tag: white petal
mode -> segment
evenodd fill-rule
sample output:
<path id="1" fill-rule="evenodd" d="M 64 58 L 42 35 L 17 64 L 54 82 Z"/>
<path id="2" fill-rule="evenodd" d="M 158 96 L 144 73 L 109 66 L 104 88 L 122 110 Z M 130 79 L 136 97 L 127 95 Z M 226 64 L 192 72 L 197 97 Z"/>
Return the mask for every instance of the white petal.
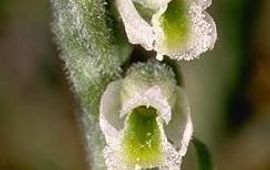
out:
<path id="1" fill-rule="evenodd" d="M 193 129 L 190 113 L 190 109 L 186 95 L 184 91 L 184 90 L 179 87 L 177 87 L 177 89 L 176 93 L 177 97 L 175 107 L 172 114 L 172 118 L 168 125 L 165 127 L 165 131 L 166 135 L 170 142 L 174 143 L 173 144 L 179 152 L 180 155 L 183 156 L 185 155 L 187 148 L 188 145 L 192 135 Z"/>
<path id="2" fill-rule="evenodd" d="M 153 48 L 154 36 L 152 28 L 150 24 L 149 24 L 140 16 L 131 0 L 116 0 L 116 5 L 123 21 L 125 27 L 126 33 L 130 43 L 135 44 L 139 44 L 143 46 L 146 50 L 152 50 Z"/>
<path id="3" fill-rule="evenodd" d="M 145 92 L 140 91 L 140 93 L 136 94 L 126 101 L 123 101 L 122 110 L 121 108 L 120 114 L 121 112 L 120 117 L 122 117 L 127 114 L 131 112 L 134 108 L 145 105 L 146 106 L 151 106 L 155 108 L 158 112 L 167 125 L 171 118 L 171 108 L 165 96 L 163 96 L 163 93 L 160 87 L 158 86 L 154 86 L 150 88 L 144 91 Z"/>
<path id="4" fill-rule="evenodd" d="M 119 80 L 113 82 L 108 85 L 101 99 L 100 108 L 100 116 L 99 121 L 101 129 L 105 136 L 106 142 L 111 144 L 112 143 L 116 143 L 118 142 L 114 139 L 118 139 L 120 136 L 120 130 L 123 129 L 124 125 L 124 120 L 120 118 L 119 113 L 121 107 L 120 92 L 122 81 L 123 80 Z"/>
<path id="5" fill-rule="evenodd" d="M 173 0 L 133 0 L 133 1 L 142 5 L 147 8 L 153 9 L 157 9 L 167 4 L 171 1 Z"/>

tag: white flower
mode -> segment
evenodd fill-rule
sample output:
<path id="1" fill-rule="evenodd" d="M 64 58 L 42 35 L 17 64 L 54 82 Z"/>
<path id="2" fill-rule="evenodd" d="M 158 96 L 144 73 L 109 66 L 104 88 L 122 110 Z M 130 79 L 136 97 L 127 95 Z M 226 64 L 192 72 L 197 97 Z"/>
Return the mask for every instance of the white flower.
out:
<path id="1" fill-rule="evenodd" d="M 133 44 L 140 44 L 147 50 L 155 50 L 159 59 L 161 55 L 166 55 L 173 59 L 182 60 L 190 60 L 196 58 L 201 54 L 206 51 L 213 48 L 217 38 L 216 27 L 212 17 L 206 12 L 204 10 L 211 5 L 211 0 L 132 0 L 116 0 L 116 5 L 123 21 L 129 42 Z M 151 17 L 151 22 L 147 22 L 140 14 L 134 5 L 135 3 L 143 6 L 145 11 L 153 10 L 154 11 Z"/>
<path id="2" fill-rule="evenodd" d="M 179 170 L 182 158 L 186 153 L 188 144 L 191 138 L 193 129 L 190 114 L 190 110 L 184 90 L 176 85 L 173 72 L 164 65 L 149 63 L 145 64 L 141 63 L 130 68 L 124 79 L 115 81 L 109 84 L 101 99 L 100 112 L 100 127 L 105 136 L 107 145 L 104 151 L 104 156 L 106 164 L 109 170 L 125 170 L 157 167 L 164 170 Z"/>

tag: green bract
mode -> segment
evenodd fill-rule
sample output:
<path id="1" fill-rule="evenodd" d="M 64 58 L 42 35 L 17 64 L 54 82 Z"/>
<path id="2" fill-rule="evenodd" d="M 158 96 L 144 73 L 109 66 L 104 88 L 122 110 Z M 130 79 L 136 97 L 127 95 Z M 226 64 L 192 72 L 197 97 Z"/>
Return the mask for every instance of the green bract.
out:
<path id="1" fill-rule="evenodd" d="M 140 63 L 136 64 L 129 69 L 124 78 L 113 82 L 109 84 L 101 99 L 100 114 L 100 126 L 105 136 L 107 145 L 104 152 L 104 157 L 109 170 L 120 170 L 138 169 L 158 167 L 160 169 L 179 170 L 182 158 L 186 152 L 188 144 L 192 134 L 192 126 L 189 107 L 185 94 L 181 88 L 176 85 L 174 74 L 170 68 L 164 65 L 150 62 L 151 63 Z"/>
<path id="2" fill-rule="evenodd" d="M 211 5 L 211 0 L 132 0 L 116 0 L 116 4 L 124 25 L 129 42 L 133 44 L 140 44 L 147 50 L 154 50 L 158 53 L 157 56 L 166 55 L 173 59 L 182 60 L 190 60 L 197 57 L 204 52 L 213 48 L 217 37 L 215 24 L 212 18 L 204 10 Z M 155 11 L 151 17 L 151 21 L 146 20 L 141 16 L 145 16 L 146 11 L 151 9 Z M 132 2 L 138 3 L 145 7 L 143 13 L 141 9 L 137 10 Z"/>

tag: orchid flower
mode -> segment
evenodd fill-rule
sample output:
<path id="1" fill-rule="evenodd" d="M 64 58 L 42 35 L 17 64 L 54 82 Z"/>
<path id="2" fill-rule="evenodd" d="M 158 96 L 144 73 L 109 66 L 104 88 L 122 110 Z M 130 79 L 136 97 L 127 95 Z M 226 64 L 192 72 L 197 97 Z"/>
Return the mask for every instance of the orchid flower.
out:
<path id="1" fill-rule="evenodd" d="M 191 60 L 199 57 L 199 55 L 208 50 L 213 48 L 217 38 L 216 27 L 212 17 L 207 12 L 203 11 L 212 4 L 212 0 L 132 0 L 116 0 L 116 6 L 122 19 L 129 42 L 133 44 L 139 44 L 147 50 L 155 50 L 157 53 L 157 59 L 162 60 L 164 55 L 168 56 L 172 59 L 181 60 Z M 151 16 L 145 17 L 145 13 Z M 146 19 L 150 17 L 150 22 Z"/>
<path id="2" fill-rule="evenodd" d="M 109 170 L 120 170 L 138 169 L 153 168 L 157 167 L 162 170 L 179 170 L 182 158 L 186 153 L 188 144 L 191 138 L 193 129 L 190 114 L 190 110 L 186 96 L 183 89 L 176 85 L 175 77 L 171 69 L 164 65 L 155 63 L 137 63 L 127 71 L 125 78 L 111 82 L 107 87 L 101 99 L 100 110 L 100 116 L 99 120 L 101 129 L 105 137 L 107 144 L 104 151 L 104 156 L 106 164 Z"/>

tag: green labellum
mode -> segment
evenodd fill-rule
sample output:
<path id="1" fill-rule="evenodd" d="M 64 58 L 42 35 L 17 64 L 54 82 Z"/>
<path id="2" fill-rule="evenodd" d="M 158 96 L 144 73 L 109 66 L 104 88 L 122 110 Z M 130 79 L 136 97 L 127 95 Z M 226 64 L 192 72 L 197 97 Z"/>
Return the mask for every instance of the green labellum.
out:
<path id="1" fill-rule="evenodd" d="M 123 152 L 124 159 L 127 164 L 131 166 L 138 166 L 144 168 L 152 167 L 157 166 L 163 160 L 162 137 L 162 133 L 159 126 L 160 126 L 157 121 L 157 110 L 152 107 L 141 106 L 134 109 L 127 119 L 122 143 L 123 145 Z"/>
<path id="2" fill-rule="evenodd" d="M 167 8 L 165 12 L 161 17 L 160 20 L 161 26 L 164 32 L 165 40 L 165 44 L 168 49 L 172 50 L 176 50 L 182 47 L 187 41 L 189 37 L 190 27 L 190 22 L 188 18 L 188 11 L 187 2 L 184 0 L 174 0 L 169 3 Z"/>

